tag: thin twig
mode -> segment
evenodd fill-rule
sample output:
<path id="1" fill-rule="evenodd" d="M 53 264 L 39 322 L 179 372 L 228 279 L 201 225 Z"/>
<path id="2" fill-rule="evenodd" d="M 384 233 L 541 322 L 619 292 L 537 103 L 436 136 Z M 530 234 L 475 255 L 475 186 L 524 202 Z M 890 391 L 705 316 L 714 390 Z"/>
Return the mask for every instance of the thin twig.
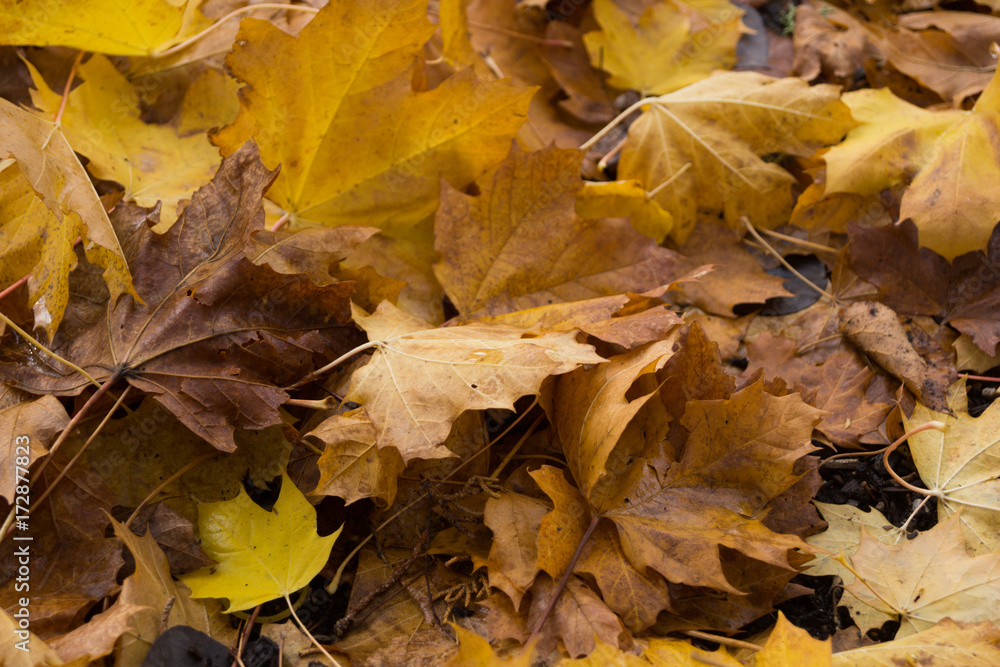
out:
<path id="1" fill-rule="evenodd" d="M 551 599 L 539 618 L 531 634 L 525 643 L 522 652 L 532 645 L 539 634 L 545 622 L 551 613 L 561 593 L 564 589 L 572 573 L 585 545 L 595 529 L 599 520 L 599 515 L 595 514 L 592 519 L 586 531 L 582 537 L 559 583 L 553 592 Z"/>
<path id="2" fill-rule="evenodd" d="M 836 297 L 819 287 L 799 272 L 768 244 L 752 225 L 746 216 L 741 216 L 740 221 L 753 236 L 760 243 L 787 269 L 797 278 L 823 296 L 829 299 L 835 304 L 841 303 Z"/>
<path id="3" fill-rule="evenodd" d="M 102 384 L 80 367 L 49 350 L 37 340 L 9 319 L 9 318 L 0 311 L 0 319 L 40 351 L 46 355 L 62 363 L 78 373 L 99 388 Z"/>
<path id="4" fill-rule="evenodd" d="M 763 647 L 752 643 L 695 630 L 685 630 L 680 632 L 690 637 L 696 638 L 721 644 L 744 649 L 756 652 L 763 650 Z"/>
<path id="5" fill-rule="evenodd" d="M 320 10 L 307 5 L 293 5 L 273 3 L 262 3 L 245 6 L 234 10 L 199 33 L 163 51 L 153 54 L 153 58 L 160 58 L 172 55 L 195 43 L 220 27 L 229 20 L 241 14 L 263 9 L 283 10 L 300 11 L 315 14 Z"/>
<path id="6" fill-rule="evenodd" d="M 290 599 L 287 593 L 285 593 L 284 598 L 293 617 L 303 631 L 311 641 L 322 653 L 326 658 L 330 660 L 334 667 L 341 667 L 340 663 L 320 644 L 297 615 Z"/>
<path id="7" fill-rule="evenodd" d="M 772 230 L 762 229 L 760 231 L 768 236 L 818 252 L 830 253 L 835 255 L 839 254 L 840 250 L 808 241 L 799 239 L 795 237 L 779 233 Z"/>
<path id="8" fill-rule="evenodd" d="M 910 484 L 903 479 L 890 467 L 888 459 L 889 455 L 902 443 L 914 434 L 931 429 L 935 429 L 941 431 L 945 431 L 946 425 L 939 421 L 929 421 L 905 433 L 884 450 L 883 455 L 883 464 L 886 470 L 895 480 L 901 486 L 909 490 L 922 495 L 943 498 L 945 494 L 940 490 L 923 489 Z"/>

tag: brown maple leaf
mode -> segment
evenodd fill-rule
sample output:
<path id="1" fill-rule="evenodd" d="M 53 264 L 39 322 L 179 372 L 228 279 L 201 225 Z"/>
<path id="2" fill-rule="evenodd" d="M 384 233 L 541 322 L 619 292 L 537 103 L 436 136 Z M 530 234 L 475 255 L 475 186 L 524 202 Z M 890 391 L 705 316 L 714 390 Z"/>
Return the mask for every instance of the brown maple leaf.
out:
<path id="1" fill-rule="evenodd" d="M 353 347 L 357 336 L 347 325 L 351 283 L 339 282 L 320 288 L 303 275 L 283 275 L 263 266 L 256 266 L 243 254 L 252 247 L 251 234 L 263 227 L 262 196 L 276 175 L 262 166 L 255 146 L 251 142 L 225 160 L 214 180 L 196 193 L 177 223 L 161 236 L 150 231 L 156 213 L 132 206 L 120 206 L 115 212 L 116 230 L 136 276 L 135 285 L 145 304 L 126 297 L 115 303 L 96 293 L 78 296 L 72 305 L 79 313 L 54 351 L 84 369 L 98 383 L 120 378 L 156 397 L 190 429 L 222 451 L 234 450 L 233 428 L 259 429 L 281 422 L 277 409 L 288 397 L 282 388 L 315 368 L 317 363 Z M 87 386 L 87 379 L 20 341 L 18 364 L 7 363 L 8 374 L 19 388 L 34 393 L 77 395 Z"/>

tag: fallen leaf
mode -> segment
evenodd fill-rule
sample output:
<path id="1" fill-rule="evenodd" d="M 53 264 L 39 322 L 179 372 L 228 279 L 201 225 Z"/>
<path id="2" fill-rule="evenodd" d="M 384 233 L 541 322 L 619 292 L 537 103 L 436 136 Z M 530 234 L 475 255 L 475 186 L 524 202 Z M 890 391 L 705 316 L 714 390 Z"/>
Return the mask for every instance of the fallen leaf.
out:
<path id="1" fill-rule="evenodd" d="M 736 44 L 742 31 L 742 11 L 727 3 L 713 2 L 684 3 L 664 2 L 649 3 L 634 26 L 629 16 L 611 0 L 595 0 L 592 11 L 602 31 L 588 33 L 583 37 L 593 65 L 610 72 L 609 84 L 619 88 L 636 90 L 645 95 L 670 93 L 707 77 L 715 70 L 728 68 L 736 63 Z M 713 16 L 708 26 L 703 17 L 691 16 L 694 12 Z"/>
<path id="2" fill-rule="evenodd" d="M 949 389 L 947 404 L 951 414 L 933 411 L 919 402 L 909 417 L 904 417 L 905 428 L 910 429 L 934 419 L 945 424 L 945 431 L 930 430 L 915 434 L 908 439 L 913 462 L 925 486 L 937 496 L 938 521 L 943 522 L 957 514 L 969 550 L 978 555 L 991 554 L 999 549 L 1000 504 L 997 493 L 1000 489 L 995 460 L 1000 452 L 1000 441 L 997 436 L 1000 407 L 992 404 L 978 417 L 972 418 L 968 412 L 965 382 L 961 381 Z"/>
<path id="3" fill-rule="evenodd" d="M 846 587 L 848 594 L 843 601 L 849 608 L 870 607 L 884 620 L 898 619 L 901 625 L 896 637 L 901 639 L 928 629 L 947 616 L 955 621 L 972 623 L 1000 618 L 1000 554 L 994 553 L 971 558 L 967 553 L 959 516 L 955 515 L 931 529 L 897 545 L 886 545 L 863 533 L 858 551 L 849 560 L 862 580 Z"/>
<path id="4" fill-rule="evenodd" d="M 174 2 L 163 2 L 159 0 L 137 0 L 124 4 L 108 5 L 100 0 L 83 0 L 70 6 L 56 0 L 31 0 L 26 3 L 19 0 L 4 0 L 0 5 L 0 43 L 17 45 L 64 46 L 89 51 L 119 55 L 152 55 L 187 37 L 191 19 L 198 3 L 189 3 L 185 0 Z"/>
<path id="5" fill-rule="evenodd" d="M 135 283 L 146 304 L 129 299 L 107 301 L 84 326 L 56 350 L 102 381 L 125 374 L 132 385 L 152 394 L 194 432 L 225 452 L 235 450 L 234 427 L 257 429 L 281 422 L 277 409 L 287 395 L 281 388 L 313 370 L 319 354 L 341 354 L 354 336 L 344 325 L 351 286 L 346 282 L 318 288 L 302 275 L 289 277 L 252 264 L 243 256 L 252 232 L 262 228 L 263 214 L 259 198 L 274 176 L 261 165 L 252 144 L 226 160 L 213 182 L 198 191 L 179 222 L 161 236 L 150 231 L 146 211 L 119 204 L 115 218 L 128 249 L 129 261 L 142 270 Z M 44 356 L 10 373 L 24 390 L 67 395 L 78 394 L 88 384 L 85 378 Z M 22 354 L 33 360 L 40 354 L 30 346 Z M 80 300 L 89 304 L 99 300 L 81 295 Z"/>
<path id="6" fill-rule="evenodd" d="M 680 276 L 673 267 L 678 257 L 632 229 L 622 220 L 579 220 L 573 205 L 583 185 L 579 175 L 583 151 L 551 148 L 526 153 L 516 143 L 481 195 L 473 198 L 445 185 L 435 227 L 435 247 L 443 260 L 434 266 L 437 278 L 461 315 L 496 315 L 555 303 L 577 301 L 629 291 L 643 291 L 661 286 Z M 595 244 L 600 245 L 602 252 L 594 253 Z"/>
<path id="7" fill-rule="evenodd" d="M 38 90 L 33 92 L 33 104 L 47 117 L 53 117 L 64 103 L 61 132 L 73 150 L 89 159 L 87 168 L 96 178 L 119 182 L 125 188 L 124 199 L 148 208 L 162 202 L 161 224 L 168 227 L 176 220 L 179 204 L 212 178 L 221 162 L 218 152 L 203 133 L 211 124 L 183 134 L 171 126 L 149 124 L 141 121 L 139 107 L 131 107 L 122 100 L 138 99 L 138 92 L 105 56 L 98 55 L 81 65 L 78 70 L 85 83 L 72 90 L 63 104 L 62 96 L 52 91 L 38 72 L 32 68 L 34 83 Z M 191 120 L 181 119 L 181 123 L 191 124 Z"/>
<path id="8" fill-rule="evenodd" d="M 909 219 L 896 225 L 868 228 L 849 225 L 851 266 L 860 276 L 878 287 L 880 301 L 903 315 L 922 315 L 943 318 L 956 329 L 970 336 L 983 351 L 992 354 L 1000 341 L 1000 273 L 1000 234 L 992 234 L 985 252 L 979 250 L 948 260 L 929 249 L 919 247 L 917 227 Z"/>
<path id="9" fill-rule="evenodd" d="M 506 658 L 501 657 L 496 654 L 486 639 L 455 624 L 451 624 L 459 640 L 459 651 L 445 664 L 449 667 L 467 667 L 473 665 L 477 667 L 531 667 L 531 651 L 516 653 Z"/>
<path id="10" fill-rule="evenodd" d="M 756 226 L 770 228 L 786 223 L 792 209 L 792 185 L 795 179 L 777 164 L 761 159 L 771 153 L 807 156 L 824 146 L 838 142 L 855 124 L 846 105 L 839 101 L 837 87 L 826 85 L 811 86 L 795 78 L 776 79 L 752 72 L 721 73 L 650 101 L 649 108 L 629 127 L 629 137 L 621 152 L 617 178 L 638 180 L 648 192 L 656 191 L 655 200 L 674 217 L 674 226 L 669 236 L 679 243 L 686 241 L 694 228 L 699 210 L 719 215 L 729 227 L 736 228 L 744 215 Z M 781 127 L 781 133 L 762 133 L 761 127 Z"/>
<path id="11" fill-rule="evenodd" d="M 840 85 L 847 89 L 854 88 L 855 74 L 867 60 L 876 56 L 877 52 L 870 43 L 870 37 L 863 25 L 849 13 L 829 4 L 819 6 L 804 2 L 796 7 L 794 30 L 794 58 L 791 73 L 808 81 L 814 80 L 822 73 L 827 81 Z"/>
<path id="12" fill-rule="evenodd" d="M 49 644 L 55 649 L 62 660 L 84 660 L 88 664 L 92 664 L 102 657 L 112 653 L 119 639 L 129 631 L 132 620 L 139 614 L 160 611 L 119 600 L 106 611 L 98 614 L 71 632 L 55 638 Z"/>
<path id="13" fill-rule="evenodd" d="M 440 458 L 454 455 L 441 444 L 447 436 L 455 419 L 466 410 L 497 408 L 513 409 L 513 401 L 521 396 L 536 393 L 542 381 L 550 375 L 568 372 L 582 364 L 601 363 L 605 360 L 593 352 L 592 346 L 576 343 L 574 332 L 545 334 L 530 338 L 522 338 L 523 330 L 499 325 L 478 324 L 434 329 L 429 324 L 407 315 L 391 304 L 383 302 L 372 316 L 355 307 L 353 319 L 368 335 L 373 347 L 377 348 L 369 363 L 354 372 L 346 399 L 363 404 L 374 426 L 378 448 L 391 447 L 397 448 L 405 463 L 415 458 Z"/>
<path id="14" fill-rule="evenodd" d="M 847 556 L 853 556 L 859 545 L 863 530 L 870 537 L 886 544 L 898 544 L 904 535 L 881 512 L 873 508 L 866 512 L 851 505 L 838 505 L 813 501 L 825 521 L 829 524 L 827 529 L 821 533 L 805 538 L 808 544 L 829 551 L 833 555 L 820 553 L 816 554 L 807 571 L 812 576 L 838 575 L 846 585 L 853 584 L 856 578 L 852 573 L 832 557 L 842 553 Z"/>
<path id="15" fill-rule="evenodd" d="M 504 493 L 498 498 L 489 498 L 486 502 L 483 522 L 493 532 L 493 542 L 489 555 L 491 565 L 489 569 L 490 585 L 505 592 L 516 607 L 520 607 L 522 598 L 534 581 L 540 569 L 536 541 L 543 516 L 548 512 L 548 508 L 536 499 L 516 493 Z"/>
<path id="16" fill-rule="evenodd" d="M 911 218 L 919 230 L 920 245 L 938 253 L 949 261 L 965 253 L 985 248 L 1000 215 L 1000 204 L 992 190 L 998 147 L 996 139 L 1000 122 L 1000 80 L 995 75 L 970 112 L 958 110 L 930 111 L 912 105 L 896 97 L 887 89 L 854 91 L 843 95 L 843 101 L 861 125 L 850 130 L 845 140 L 822 155 L 826 165 L 825 195 L 852 193 L 871 197 L 886 189 L 901 185 L 906 186 L 901 195 L 899 219 Z"/>
<path id="17" fill-rule="evenodd" d="M 634 180 L 600 183 L 586 182 L 576 201 L 576 213 L 584 218 L 615 217 L 627 214 L 633 229 L 661 243 L 670 231 L 673 225 L 672 217 L 643 189 L 642 184 Z"/>
<path id="18" fill-rule="evenodd" d="M 749 667 L 786 667 L 792 665 L 806 667 L 829 667 L 832 653 L 831 642 L 814 639 L 806 630 L 796 627 L 779 610 L 777 622 L 761 651 L 755 654 L 749 663 Z"/>
<path id="19" fill-rule="evenodd" d="M 964 623 L 945 618 L 927 630 L 901 639 L 833 654 L 832 667 L 880 667 L 893 664 L 919 664 L 931 667 L 943 667 L 960 664 L 969 667 L 990 667 L 1000 659 L 1000 632 L 994 622 Z"/>
<path id="20" fill-rule="evenodd" d="M 88 261 L 104 269 L 103 277 L 111 294 L 112 304 L 125 293 L 137 297 L 124 253 L 109 219 L 87 174 L 58 126 L 0 99 L 0 161 L 10 158 L 16 159 L 16 168 L 8 167 L 0 173 L 0 183 L 4 188 L 3 203 L 14 206 L 14 215 L 3 223 L 4 259 L 3 278 L 8 286 L 25 275 L 32 275 L 34 282 L 29 287 L 33 300 L 36 327 L 43 328 L 51 340 L 60 323 L 69 297 L 68 277 L 76 262 L 72 247 L 75 237 L 82 236 Z M 52 213 L 43 213 L 29 195 L 26 184 Z M 23 174 L 23 179 L 18 179 L 16 169 Z"/>
<path id="21" fill-rule="evenodd" d="M 267 196 L 288 214 L 292 222 L 327 226 L 363 223 L 379 227 L 412 225 L 434 212 L 441 177 L 462 188 L 502 159 L 517 128 L 523 121 L 532 90 L 519 89 L 508 82 L 482 83 L 470 69 L 456 74 L 431 91 L 414 93 L 411 86 L 414 62 L 435 27 L 427 20 L 425 2 L 408 0 L 389 9 L 350 2 L 332 2 L 322 9 L 295 39 L 265 21 L 245 18 L 226 64 L 235 76 L 248 85 L 241 90 L 241 110 L 238 119 L 212 136 L 227 156 L 251 139 L 258 143 L 265 165 L 282 168 Z M 301 104 L 304 98 L 323 100 L 322 104 Z M 356 156 L 353 160 L 342 160 L 344 153 Z"/>
<path id="22" fill-rule="evenodd" d="M 283 474 L 280 494 L 272 511 L 266 511 L 254 502 L 243 491 L 235 500 L 201 504 L 199 508 L 199 532 L 207 552 L 219 564 L 181 577 L 182 581 L 191 588 L 191 596 L 196 598 L 215 597 L 228 599 L 227 613 L 248 609 L 270 600 L 287 596 L 305 586 L 324 566 L 341 529 L 326 537 L 316 535 L 316 512 L 287 476 Z"/>
<path id="23" fill-rule="evenodd" d="M 838 352 L 831 356 L 821 365 L 815 365 L 798 356 L 798 346 L 794 341 L 764 333 L 747 344 L 749 364 L 745 372 L 749 375 L 758 368 L 764 369 L 766 377 L 780 376 L 794 388 L 801 391 L 810 405 L 829 413 L 816 428 L 837 447 L 856 448 L 861 438 L 877 430 L 884 422 L 893 405 L 885 402 L 870 402 L 866 394 L 874 373 L 854 354 Z"/>
<path id="24" fill-rule="evenodd" d="M 45 667 L 62 664 L 59 654 L 29 630 L 21 630 L 17 619 L 13 618 L 4 610 L 0 609 L 0 657 L 6 667 Z"/>
<path id="25" fill-rule="evenodd" d="M 555 647 L 558 639 L 562 641 L 571 657 L 586 655 L 593 651 L 597 640 L 618 644 L 628 636 L 620 620 L 604 603 L 599 596 L 578 578 L 572 577 L 568 581 L 538 637 L 536 646 L 539 655 L 548 655 Z M 542 612 L 548 605 L 555 590 L 555 584 L 546 577 L 541 577 L 532 588 L 532 597 L 527 619 L 528 627 L 535 627 Z"/>

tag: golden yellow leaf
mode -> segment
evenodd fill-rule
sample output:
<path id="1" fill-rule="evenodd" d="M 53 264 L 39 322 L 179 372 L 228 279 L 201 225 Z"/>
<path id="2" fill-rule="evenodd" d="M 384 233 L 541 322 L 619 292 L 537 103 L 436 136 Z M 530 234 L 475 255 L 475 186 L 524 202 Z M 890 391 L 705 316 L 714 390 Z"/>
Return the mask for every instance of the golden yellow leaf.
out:
<path id="1" fill-rule="evenodd" d="M 435 247 L 442 259 L 434 267 L 436 277 L 462 315 L 495 315 L 551 304 L 656 288 L 678 277 L 674 267 L 678 255 L 661 247 L 620 220 L 580 220 L 573 209 L 576 196 L 583 184 L 579 174 L 584 152 L 551 147 L 528 153 L 514 143 L 507 158 L 478 197 L 472 197 L 445 186 L 435 224 Z"/>
<path id="2" fill-rule="evenodd" d="M 9 165 L 0 174 L 1 198 L 16 204 L 0 228 L 4 240 L 15 244 L 6 248 L 1 264 L 7 264 L 6 253 L 13 252 L 10 262 L 17 269 L 13 275 L 30 266 L 29 290 L 36 299 L 33 304 L 36 327 L 43 328 L 51 339 L 61 321 L 68 298 L 68 276 L 76 262 L 71 245 L 77 236 L 83 236 L 87 261 L 104 269 L 103 276 L 114 302 L 123 294 L 130 294 L 138 299 L 123 252 L 107 214 L 86 172 L 59 127 L 0 98 L 0 163 L 12 157 L 24 178 L 20 180 Z M 27 184 L 52 214 L 44 215 L 24 189 Z M 27 273 L 15 277 L 4 268 L 4 288 Z"/>
<path id="3" fill-rule="evenodd" d="M 692 21 L 692 11 L 669 0 L 649 4 L 639 19 L 638 26 L 634 26 L 625 12 L 612 0 L 595 0 L 593 6 L 595 18 L 603 30 L 583 35 L 592 64 L 611 73 L 609 82 L 616 87 L 636 90 L 644 94 L 666 94 L 705 78 L 715 70 L 730 68 L 736 61 L 736 44 L 740 36 L 742 11 L 729 3 L 710 0 L 702 3 L 698 13 L 710 15 L 716 20 L 701 28 L 697 17 Z"/>
<path id="4" fill-rule="evenodd" d="M 777 623 L 771 632 L 762 650 L 753 657 L 748 667 L 829 667 L 831 663 L 832 647 L 830 640 L 822 641 L 812 638 L 806 630 L 797 627 L 788 621 L 783 613 L 779 611 Z"/>
<path id="5" fill-rule="evenodd" d="M 73 2 L 58 0 L 0 0 L 0 44 L 46 46 L 65 46 L 94 52 L 118 55 L 152 55 L 180 41 L 195 31 L 196 18 L 205 19 L 196 10 L 200 2 L 185 0 L 128 0 L 110 3 L 100 0 L 77 0 Z"/>
<path id="6" fill-rule="evenodd" d="M 459 651 L 446 663 L 448 667 L 528 667 L 532 664 L 531 657 L 531 651 L 517 652 L 510 656 L 505 658 L 498 656 L 492 648 L 487 640 L 475 633 L 456 624 L 451 624 L 459 641 Z"/>
<path id="7" fill-rule="evenodd" d="M 542 381 L 550 375 L 568 372 L 582 364 L 601 363 L 605 360 L 593 352 L 593 347 L 575 342 L 575 332 L 545 334 L 522 339 L 524 330 L 500 325 L 480 324 L 435 329 L 429 324 L 408 315 L 390 303 L 384 301 L 371 316 L 352 304 L 354 321 L 364 330 L 377 349 L 368 364 L 353 373 L 347 399 L 364 405 L 374 425 L 378 447 L 394 446 L 406 462 L 416 458 L 439 458 L 454 455 L 441 444 L 447 436 L 455 419 L 466 410 L 495 408 L 512 409 L 515 398 L 537 392 Z"/>
<path id="8" fill-rule="evenodd" d="M 615 217 L 627 215 L 633 227 L 641 233 L 661 243 L 674 226 L 672 216 L 667 212 L 646 192 L 638 181 L 628 180 L 602 183 L 586 182 L 577 199 L 576 206 L 577 214 L 585 218 Z"/>
<path id="9" fill-rule="evenodd" d="M 850 131 L 845 141 L 822 155 L 827 165 L 825 195 L 844 193 L 875 195 L 887 188 L 906 185 L 900 204 L 899 219 L 911 218 L 918 228 L 920 245 L 931 249 L 950 260 L 964 253 L 985 248 L 1000 215 L 1000 200 L 994 186 L 1000 174 L 1000 76 L 995 75 L 971 111 L 954 110 L 930 111 L 912 105 L 898 98 L 887 89 L 855 91 L 844 95 L 843 99 L 854 118 L 864 124 Z"/>
<path id="10" fill-rule="evenodd" d="M 654 199 L 673 216 L 674 226 L 669 236 L 682 244 L 691 233 L 699 210 L 721 215 L 729 226 L 737 227 L 741 216 L 748 216 L 753 224 L 770 228 L 787 222 L 792 208 L 792 175 L 764 156 L 775 154 L 810 156 L 819 148 L 839 141 L 854 124 L 847 107 L 839 99 L 839 88 L 829 85 L 810 86 L 804 81 L 792 78 L 777 79 L 752 72 L 723 73 L 650 101 L 649 108 L 630 126 L 628 139 L 623 148 L 618 173 L 619 178 L 639 180 L 646 191 L 656 192 Z"/>
<path id="11" fill-rule="evenodd" d="M 89 158 L 88 171 L 98 178 L 115 181 L 125 188 L 124 198 L 148 208 L 162 201 L 161 225 L 168 228 L 176 219 L 179 202 L 210 181 L 221 161 L 217 148 L 210 143 L 204 133 L 212 124 L 213 118 L 202 119 L 207 123 L 195 129 L 196 119 L 181 118 L 188 129 L 184 135 L 169 125 L 147 124 L 141 120 L 139 108 L 127 102 L 138 99 L 138 92 L 106 57 L 98 55 L 78 67 L 84 83 L 69 93 L 62 119 L 63 133 L 73 150 Z M 32 75 L 37 91 L 33 91 L 33 103 L 47 115 L 54 115 L 60 107 L 61 95 L 50 90 L 41 75 L 32 67 Z"/>
<path id="12" fill-rule="evenodd" d="M 462 188 L 504 157 L 514 134 L 523 121 L 533 89 L 517 88 L 508 82 L 482 83 L 471 70 L 460 71 L 429 92 L 412 91 L 413 65 L 435 27 L 426 19 L 426 2 L 406 0 L 388 8 L 369 3 L 338 0 L 328 3 L 295 39 L 264 20 L 245 19 L 227 63 L 235 76 L 248 85 L 241 92 L 241 112 L 236 121 L 213 136 L 226 156 L 252 138 L 258 143 L 264 163 L 282 171 L 267 196 L 289 214 L 291 221 L 313 225 L 363 224 L 372 226 L 411 225 L 434 213 L 441 177 Z"/>

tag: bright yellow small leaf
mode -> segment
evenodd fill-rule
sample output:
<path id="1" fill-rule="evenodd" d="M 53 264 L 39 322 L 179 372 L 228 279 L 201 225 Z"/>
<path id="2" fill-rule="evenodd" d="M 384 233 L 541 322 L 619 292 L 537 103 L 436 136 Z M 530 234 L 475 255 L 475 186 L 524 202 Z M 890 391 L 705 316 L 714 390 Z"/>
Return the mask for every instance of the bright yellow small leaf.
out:
<path id="1" fill-rule="evenodd" d="M 285 596 L 305 586 L 324 566 L 341 529 L 326 537 L 317 536 L 315 510 L 284 472 L 280 494 L 271 513 L 260 507 L 241 489 L 239 496 L 232 500 L 199 505 L 199 529 L 203 548 L 218 564 L 180 577 L 191 589 L 193 598 L 216 597 L 230 600 L 226 613 L 252 608 L 264 602 Z"/>
<path id="2" fill-rule="evenodd" d="M 532 664 L 531 657 L 531 651 L 516 652 L 511 656 L 504 658 L 496 654 L 487 640 L 479 635 L 456 624 L 451 624 L 459 641 L 458 651 L 447 664 L 447 667 L 528 667 Z"/>
<path id="3" fill-rule="evenodd" d="M 636 90 L 644 94 L 666 94 L 708 77 L 714 70 L 730 68 L 736 61 L 736 44 L 740 37 L 742 11 L 728 2 L 708 1 L 695 13 L 669 0 L 661 0 L 648 6 L 634 27 L 628 16 L 613 0 L 594 0 L 593 9 L 602 31 L 586 33 L 584 39 L 592 64 L 611 73 L 609 83 L 620 88 Z M 704 21 L 698 14 L 712 15 L 715 20 L 702 28 Z"/>

